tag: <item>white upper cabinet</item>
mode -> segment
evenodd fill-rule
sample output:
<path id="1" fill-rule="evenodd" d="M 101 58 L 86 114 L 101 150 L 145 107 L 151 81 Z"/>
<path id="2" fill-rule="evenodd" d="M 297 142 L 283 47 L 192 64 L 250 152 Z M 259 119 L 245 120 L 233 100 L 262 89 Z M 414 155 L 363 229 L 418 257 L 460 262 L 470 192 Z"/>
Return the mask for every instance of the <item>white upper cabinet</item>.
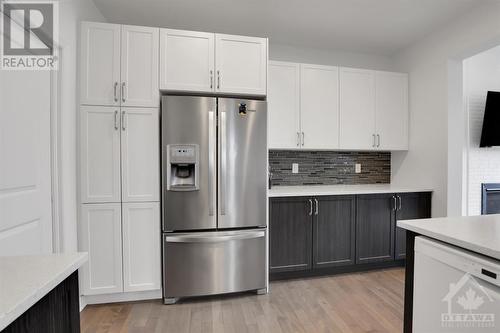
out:
<path id="1" fill-rule="evenodd" d="M 164 90 L 181 91 L 206 92 L 213 92 L 215 75 L 214 65 L 215 45 L 215 35 L 211 33 L 177 30 L 165 29 L 161 29 L 160 34 L 160 88 Z"/>
<path id="2" fill-rule="evenodd" d="M 216 92 L 228 94 L 266 95 L 267 75 L 267 52 L 268 41 L 266 38 L 262 38 L 239 36 L 220 34 L 215 34 L 215 51 L 216 83 L 215 81 Z"/>
<path id="3" fill-rule="evenodd" d="M 338 67 L 323 66 L 317 65 L 305 65 L 301 65 L 300 82 L 301 137 L 301 143 L 303 148 L 308 149 L 338 149 L 339 145 L 339 72 Z"/>
<path id="4" fill-rule="evenodd" d="M 375 148 L 377 140 L 375 128 L 375 75 L 374 71 L 360 69 L 344 68 L 340 68 L 340 128 L 339 126 L 340 137 L 339 143 L 341 149 L 364 150 Z"/>
<path id="5" fill-rule="evenodd" d="M 269 62 L 269 69 L 268 106 L 268 117 L 269 125 L 268 146 L 272 149 L 291 149 L 300 147 L 300 77 L 300 64 L 284 62 Z"/>
<path id="6" fill-rule="evenodd" d="M 98 204 L 82 205 L 79 231 L 80 245 L 80 250 L 87 252 L 89 256 L 88 261 L 82 268 L 82 295 L 91 295 L 122 292 L 123 288 L 122 263 L 122 240 L 121 217 L 121 203 L 113 203 L 111 204 Z"/>
<path id="7" fill-rule="evenodd" d="M 159 201 L 160 184 L 159 175 L 159 121 L 158 109 L 154 108 L 128 108 L 122 109 L 121 126 L 121 161 L 122 183 L 122 202 Z"/>
<path id="8" fill-rule="evenodd" d="M 86 203 L 111 202 L 121 202 L 120 185 L 120 112 L 118 107 L 92 106 L 82 106 L 80 112 L 81 116 L 80 143 L 80 169 L 81 180 L 80 184 L 81 202 Z"/>
<path id="9" fill-rule="evenodd" d="M 124 291 L 127 292 L 135 291 L 156 290 L 161 289 L 161 266 L 160 237 L 159 233 L 160 227 L 160 213 L 159 202 L 147 202 L 143 203 L 123 203 L 123 269 Z"/>
<path id="10" fill-rule="evenodd" d="M 87 22 L 83 22 L 81 26 L 81 104 L 96 105 L 119 105 L 120 65 L 120 26 L 113 24 Z"/>
<path id="11" fill-rule="evenodd" d="M 159 103 L 158 73 L 159 43 L 159 28 L 154 28 L 125 25 L 121 27 L 121 78 L 120 93 L 122 106 L 143 107 L 158 107 Z"/>
<path id="12" fill-rule="evenodd" d="M 159 28 L 154 28 L 90 22 L 83 22 L 81 26 L 81 104 L 86 105 L 119 106 L 158 107 L 159 103 L 158 72 L 159 60 Z"/>
<path id="13" fill-rule="evenodd" d="M 376 72 L 376 120 L 377 148 L 383 150 L 408 150 L 408 75 L 403 73 L 383 72 Z"/>

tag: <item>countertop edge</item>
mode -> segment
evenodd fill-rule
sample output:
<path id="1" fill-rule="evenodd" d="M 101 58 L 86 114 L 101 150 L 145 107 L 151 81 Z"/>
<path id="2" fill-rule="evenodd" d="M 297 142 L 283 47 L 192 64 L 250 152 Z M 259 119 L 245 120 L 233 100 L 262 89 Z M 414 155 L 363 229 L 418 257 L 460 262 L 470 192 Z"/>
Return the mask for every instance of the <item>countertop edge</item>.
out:
<path id="1" fill-rule="evenodd" d="M 477 244 L 475 244 L 453 237 L 448 236 L 442 233 L 434 232 L 424 228 L 416 226 L 403 220 L 404 221 L 397 221 L 397 226 L 409 231 L 441 241 L 470 251 L 490 257 L 500 261 L 500 252 L 495 251 Z"/>
<path id="2" fill-rule="evenodd" d="M 268 190 L 268 198 L 277 197 L 288 197 L 311 196 L 319 196 L 352 195 L 375 194 L 398 193 L 415 193 L 434 192 L 434 189 L 415 189 L 403 188 L 401 189 L 377 189 L 369 190 L 371 189 L 361 190 L 342 190 L 334 191 L 336 190 L 315 189 L 317 190 L 311 189 L 303 190 L 297 189 L 297 191 L 289 190 L 291 191 L 277 192 L 273 192 L 273 188 Z"/>
<path id="3" fill-rule="evenodd" d="M 73 263 L 66 268 L 62 272 L 58 272 L 54 278 L 44 285 L 39 287 L 34 294 L 21 300 L 8 312 L 6 312 L 2 317 L 0 314 L 0 332 L 8 326 L 46 295 L 74 272 L 78 270 L 88 259 L 88 253 L 84 253 L 80 253 Z"/>

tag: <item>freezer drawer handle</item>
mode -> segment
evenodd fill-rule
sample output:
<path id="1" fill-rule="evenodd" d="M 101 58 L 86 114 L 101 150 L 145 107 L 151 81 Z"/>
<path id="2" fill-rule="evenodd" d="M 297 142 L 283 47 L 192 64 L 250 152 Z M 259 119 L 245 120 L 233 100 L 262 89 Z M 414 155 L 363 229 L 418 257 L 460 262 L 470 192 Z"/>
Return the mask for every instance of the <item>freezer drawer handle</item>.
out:
<path id="1" fill-rule="evenodd" d="M 166 236 L 164 241 L 171 243 L 211 243 L 228 241 L 232 240 L 236 240 L 251 239 L 265 237 L 265 231 L 257 231 L 255 232 L 247 232 L 235 234 L 228 235 L 214 236 L 193 236 L 189 235 L 185 236 Z"/>

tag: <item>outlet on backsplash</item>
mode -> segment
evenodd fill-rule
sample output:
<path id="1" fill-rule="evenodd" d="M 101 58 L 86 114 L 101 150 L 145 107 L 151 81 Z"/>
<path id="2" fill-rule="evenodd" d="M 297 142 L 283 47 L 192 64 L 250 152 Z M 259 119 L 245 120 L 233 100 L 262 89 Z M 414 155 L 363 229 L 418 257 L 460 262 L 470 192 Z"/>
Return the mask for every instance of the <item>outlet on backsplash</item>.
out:
<path id="1" fill-rule="evenodd" d="M 357 152 L 315 151 L 301 151 L 269 150 L 269 166 L 272 173 L 272 186 L 295 185 L 325 185 L 348 184 L 377 184 L 390 183 L 391 169 L 391 152 Z"/>
<path id="2" fill-rule="evenodd" d="M 355 165 L 355 173 L 357 174 L 361 173 L 361 164 L 357 163 Z"/>

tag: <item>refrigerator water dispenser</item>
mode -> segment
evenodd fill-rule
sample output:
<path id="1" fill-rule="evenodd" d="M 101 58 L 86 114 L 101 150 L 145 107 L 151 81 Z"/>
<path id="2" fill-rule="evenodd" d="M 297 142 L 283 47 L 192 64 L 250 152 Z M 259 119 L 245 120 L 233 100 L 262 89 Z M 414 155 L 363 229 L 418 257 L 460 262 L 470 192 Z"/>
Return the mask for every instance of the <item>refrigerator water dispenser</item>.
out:
<path id="1" fill-rule="evenodd" d="M 168 145 L 167 148 L 167 190 L 172 191 L 194 191 L 199 190 L 199 145 L 195 144 L 186 145 Z"/>

